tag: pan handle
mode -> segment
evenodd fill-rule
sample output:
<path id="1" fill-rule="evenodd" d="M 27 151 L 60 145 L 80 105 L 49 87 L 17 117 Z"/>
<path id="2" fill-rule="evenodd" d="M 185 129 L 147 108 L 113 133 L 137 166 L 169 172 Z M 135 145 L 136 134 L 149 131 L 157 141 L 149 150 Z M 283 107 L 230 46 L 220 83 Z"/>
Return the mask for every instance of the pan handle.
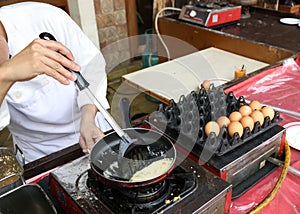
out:
<path id="1" fill-rule="evenodd" d="M 77 72 L 65 67 L 65 69 L 69 70 L 69 71 L 77 76 L 77 80 L 75 82 L 78 87 L 80 91 L 88 87 L 89 85 L 89 84 L 84 78 L 81 74 L 80 72 Z M 39 37 L 42 39 L 47 40 L 51 40 L 56 41 L 55 37 L 51 34 L 47 32 L 44 32 L 39 35 Z"/>
<path id="2" fill-rule="evenodd" d="M 22 166 L 22 168 L 25 164 L 25 156 L 23 152 L 17 144 L 15 144 L 15 156 L 17 157 L 18 152 L 19 152 L 21 156 Z"/>

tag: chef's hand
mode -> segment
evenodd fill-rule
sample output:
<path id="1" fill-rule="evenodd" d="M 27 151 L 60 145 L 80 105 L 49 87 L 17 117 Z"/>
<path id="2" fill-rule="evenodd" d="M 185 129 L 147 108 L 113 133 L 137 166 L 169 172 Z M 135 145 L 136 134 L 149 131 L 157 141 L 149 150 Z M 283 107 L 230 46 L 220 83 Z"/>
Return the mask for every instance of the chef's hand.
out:
<path id="1" fill-rule="evenodd" d="M 82 117 L 81 119 L 80 132 L 80 136 L 79 143 L 84 153 L 89 153 L 96 142 L 97 142 L 104 137 L 104 133 L 96 126 L 95 121 L 95 117 L 97 110 L 95 106 L 93 105 L 86 105 L 81 108 Z"/>
<path id="2" fill-rule="evenodd" d="M 29 80 L 41 74 L 45 74 L 52 77 L 56 79 L 63 84 L 69 84 L 70 80 L 75 82 L 76 76 L 64 68 L 65 67 L 69 68 L 75 71 L 80 71 L 80 66 L 74 62 L 74 58 L 70 50 L 60 43 L 59 42 L 40 39 L 35 39 L 24 49 L 10 59 L 0 63 L 5 72 L 5 77 L 7 81 L 13 83 L 17 81 L 24 81 Z M 3 41 L 1 44 L 3 45 Z"/>

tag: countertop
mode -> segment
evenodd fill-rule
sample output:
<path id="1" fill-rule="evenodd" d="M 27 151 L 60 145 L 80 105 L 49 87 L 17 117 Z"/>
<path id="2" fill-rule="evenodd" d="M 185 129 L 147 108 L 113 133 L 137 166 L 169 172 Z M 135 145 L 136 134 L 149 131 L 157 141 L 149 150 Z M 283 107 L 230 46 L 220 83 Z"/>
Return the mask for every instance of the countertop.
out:
<path id="1" fill-rule="evenodd" d="M 297 25 L 288 25 L 280 22 L 281 18 L 300 18 L 300 14 L 285 13 L 273 10 L 253 7 L 251 10 L 251 17 L 234 22 L 210 28 L 206 27 L 179 19 L 179 13 L 164 16 L 158 19 L 159 33 L 162 35 L 175 38 L 188 43 L 190 45 L 200 50 L 210 47 L 215 47 L 221 49 L 240 55 L 270 64 L 272 64 L 284 59 L 292 56 L 300 52 L 300 27 Z M 174 52 L 179 56 L 180 48 L 174 49 L 174 43 L 166 42 L 169 49 L 170 53 Z M 186 56 L 186 53 L 181 54 Z"/>
<path id="2" fill-rule="evenodd" d="M 285 13 L 263 9 L 256 8 L 251 11 L 251 17 L 247 19 L 242 19 L 237 23 L 217 28 L 215 30 L 239 37 L 254 41 L 263 43 L 293 51 L 298 52 L 300 51 L 300 26 L 296 25 L 290 25 L 281 23 L 280 20 L 281 18 L 290 17 L 296 17 L 300 19 L 300 14 Z"/>

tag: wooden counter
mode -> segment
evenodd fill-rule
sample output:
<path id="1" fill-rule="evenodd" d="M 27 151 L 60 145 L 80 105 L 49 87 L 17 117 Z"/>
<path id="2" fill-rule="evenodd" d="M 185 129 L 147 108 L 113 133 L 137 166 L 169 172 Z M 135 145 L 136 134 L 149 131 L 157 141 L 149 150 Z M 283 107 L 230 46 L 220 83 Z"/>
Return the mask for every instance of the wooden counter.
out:
<path id="1" fill-rule="evenodd" d="M 257 8 L 254 8 L 249 19 L 243 19 L 235 23 L 215 28 L 207 28 L 196 24 L 188 23 L 178 19 L 178 13 L 160 18 L 158 22 L 159 30 L 161 34 L 177 38 L 186 42 L 200 50 L 210 47 L 214 47 L 228 51 L 240 55 L 270 64 L 289 57 L 299 52 L 300 50 L 300 28 L 296 25 L 286 25 L 279 22 L 280 18 L 285 17 L 299 17 L 299 15 L 284 13 Z M 166 42 L 170 52 L 171 53 L 178 52 L 178 49 L 174 50 L 173 44 Z"/>

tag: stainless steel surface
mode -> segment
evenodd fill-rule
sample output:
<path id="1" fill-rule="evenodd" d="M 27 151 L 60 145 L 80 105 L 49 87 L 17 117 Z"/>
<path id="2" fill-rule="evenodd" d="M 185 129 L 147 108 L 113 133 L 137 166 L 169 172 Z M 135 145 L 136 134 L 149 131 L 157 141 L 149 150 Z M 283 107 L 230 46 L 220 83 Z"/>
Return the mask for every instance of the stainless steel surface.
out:
<path id="1" fill-rule="evenodd" d="M 227 172 L 226 180 L 231 183 L 235 186 L 237 185 L 248 177 L 264 167 L 267 158 L 274 154 L 276 157 L 279 150 L 280 144 L 282 139 L 282 135 L 284 130 L 284 128 L 277 133 L 272 136 L 268 136 L 268 139 L 261 140 L 261 143 L 255 147 L 234 160 L 226 165 L 220 169 L 223 172 Z M 255 142 L 250 142 L 253 143 Z"/>
<path id="2" fill-rule="evenodd" d="M 13 152 L 10 148 L 6 147 L 0 147 L 0 195 L 1 195 L 25 183 L 23 176 L 24 171 L 22 167 L 17 160 L 14 153 Z"/>
<path id="3" fill-rule="evenodd" d="M 25 184 L 0 196 L 0 213 L 19 214 L 19 213 L 26 214 L 52 214 L 50 213 L 56 214 L 57 212 L 52 203 L 40 186 L 36 184 Z"/>
<path id="4" fill-rule="evenodd" d="M 25 184 L 25 179 L 24 181 L 23 175 L 14 173 L 4 178 L 0 179 L 0 183 L 6 183 L 6 185 L 0 187 L 0 195 L 5 194 L 5 193 L 10 191 L 24 184 Z"/>

